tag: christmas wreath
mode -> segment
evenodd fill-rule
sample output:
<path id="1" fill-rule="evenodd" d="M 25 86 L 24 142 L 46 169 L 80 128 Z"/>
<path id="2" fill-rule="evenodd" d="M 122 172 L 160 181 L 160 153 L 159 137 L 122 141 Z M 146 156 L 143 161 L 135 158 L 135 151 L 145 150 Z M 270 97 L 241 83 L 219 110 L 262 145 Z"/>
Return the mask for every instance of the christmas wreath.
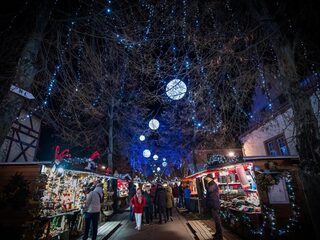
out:
<path id="1" fill-rule="evenodd" d="M 269 188 L 270 187 L 279 183 L 279 176 L 272 174 L 268 174 L 262 173 L 257 176 L 257 181 L 260 189 L 263 191 L 267 192 Z"/>

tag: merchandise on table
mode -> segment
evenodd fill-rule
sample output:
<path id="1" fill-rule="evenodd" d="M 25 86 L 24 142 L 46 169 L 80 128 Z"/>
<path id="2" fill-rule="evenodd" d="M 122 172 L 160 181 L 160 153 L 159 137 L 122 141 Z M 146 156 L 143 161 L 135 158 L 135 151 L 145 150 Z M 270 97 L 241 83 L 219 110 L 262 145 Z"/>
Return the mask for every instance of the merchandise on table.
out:
<path id="1" fill-rule="evenodd" d="M 117 181 L 118 195 L 120 198 L 124 197 L 128 197 L 129 190 L 128 187 L 128 181 L 126 180 L 118 179 Z"/>
<path id="2" fill-rule="evenodd" d="M 199 197 L 205 200 L 206 191 L 205 186 L 205 182 L 204 178 L 209 174 L 218 179 L 217 183 L 219 187 L 221 206 L 223 208 L 227 208 L 233 210 L 250 213 L 250 212 L 259 213 L 261 212 L 259 196 L 257 191 L 254 172 L 253 171 L 253 163 L 241 163 L 239 164 L 234 164 L 226 166 L 219 168 L 215 168 L 211 170 L 207 170 L 197 174 L 192 175 L 182 180 L 182 185 L 184 186 L 188 185 L 191 191 L 191 195 L 195 197 Z M 198 190 L 202 190 L 203 196 L 199 196 Z M 197 186 L 197 180 L 200 184 L 200 186 Z"/>
<path id="3" fill-rule="evenodd" d="M 103 183 L 104 197 L 104 201 L 102 204 L 102 211 L 109 217 L 113 212 L 110 202 L 113 192 L 108 192 L 110 182 L 106 176 L 104 176 L 89 172 L 69 170 L 60 168 L 43 166 L 41 172 L 47 176 L 47 182 L 44 192 L 43 190 L 42 203 L 41 216 L 50 220 L 46 231 L 49 238 L 53 238 L 56 236 L 61 237 L 69 231 L 81 232 L 83 227 L 84 223 L 81 211 L 84 207 L 86 199 L 86 191 L 92 191 L 94 187 L 94 183 L 99 180 Z"/>

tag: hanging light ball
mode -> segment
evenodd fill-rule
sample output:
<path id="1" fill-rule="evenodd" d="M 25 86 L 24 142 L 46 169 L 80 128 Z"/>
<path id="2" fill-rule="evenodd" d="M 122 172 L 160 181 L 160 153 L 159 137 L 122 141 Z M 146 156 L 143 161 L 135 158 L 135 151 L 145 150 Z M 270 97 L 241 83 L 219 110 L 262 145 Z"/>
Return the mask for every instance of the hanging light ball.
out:
<path id="1" fill-rule="evenodd" d="M 159 124 L 160 125 L 158 120 L 156 119 L 151 119 L 149 122 L 149 128 L 153 130 L 157 130 L 159 128 Z"/>
<path id="2" fill-rule="evenodd" d="M 143 151 L 143 155 L 145 158 L 149 158 L 151 155 L 151 154 L 150 150 L 146 149 Z"/>
<path id="3" fill-rule="evenodd" d="M 145 140 L 145 136 L 144 135 L 140 135 L 139 139 L 140 141 L 144 141 Z"/>
<path id="4" fill-rule="evenodd" d="M 187 87 L 185 83 L 179 79 L 173 79 L 167 84 L 166 89 L 166 93 L 168 97 L 174 100 L 178 100 L 183 98 L 187 91 Z"/>
<path id="5" fill-rule="evenodd" d="M 165 167 L 167 166 L 167 162 L 162 162 L 162 166 Z"/>
<path id="6" fill-rule="evenodd" d="M 157 167 L 157 168 L 158 173 L 161 169 L 160 167 Z"/>
<path id="7" fill-rule="evenodd" d="M 153 170 L 153 173 L 155 173 L 155 170 Z"/>
<path id="8" fill-rule="evenodd" d="M 158 158 L 158 155 L 155 154 L 153 157 L 153 158 L 155 161 L 158 160 L 159 156 Z"/>
<path id="9" fill-rule="evenodd" d="M 166 160 L 166 158 L 163 158 L 164 163 Z"/>

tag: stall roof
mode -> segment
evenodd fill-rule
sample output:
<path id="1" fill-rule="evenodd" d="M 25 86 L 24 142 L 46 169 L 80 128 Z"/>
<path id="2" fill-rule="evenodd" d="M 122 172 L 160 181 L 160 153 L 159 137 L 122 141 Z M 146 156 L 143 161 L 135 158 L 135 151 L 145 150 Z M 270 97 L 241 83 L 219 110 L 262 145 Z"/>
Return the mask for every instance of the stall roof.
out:
<path id="1" fill-rule="evenodd" d="M 8 165 L 48 165 L 53 164 L 53 163 L 49 161 L 44 161 L 46 162 L 0 162 L 0 165 L 5 165 L 3 166 Z"/>
<path id="2" fill-rule="evenodd" d="M 194 178 L 203 174 L 209 173 L 218 168 L 230 166 L 228 165 L 234 165 L 243 163 L 248 162 L 263 160 L 284 160 L 288 159 L 293 160 L 298 160 L 299 158 L 299 156 L 295 155 L 291 156 L 257 156 L 243 157 L 244 162 L 236 162 L 227 164 L 219 165 L 215 167 L 209 168 L 211 169 L 206 169 L 188 176 L 182 179 L 189 179 Z"/>

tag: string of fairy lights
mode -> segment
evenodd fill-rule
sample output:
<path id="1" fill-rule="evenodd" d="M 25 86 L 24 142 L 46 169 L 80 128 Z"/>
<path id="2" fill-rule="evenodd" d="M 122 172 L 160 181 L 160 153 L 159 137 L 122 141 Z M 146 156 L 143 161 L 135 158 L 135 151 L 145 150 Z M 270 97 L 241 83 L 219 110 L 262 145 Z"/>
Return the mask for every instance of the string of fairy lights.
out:
<path id="1" fill-rule="evenodd" d="M 244 226 L 249 228 L 248 234 L 252 236 L 260 236 L 281 237 L 286 236 L 295 232 L 300 228 L 299 221 L 301 213 L 301 209 L 296 202 L 296 184 L 293 179 L 292 173 L 288 171 L 284 171 L 280 176 L 285 182 L 286 188 L 288 195 L 290 207 L 291 209 L 290 216 L 285 224 L 281 225 L 277 222 L 277 211 L 271 206 L 262 205 L 262 209 L 263 221 L 260 227 L 256 227 L 256 223 L 254 219 L 249 217 L 247 214 L 236 215 L 228 209 L 222 209 L 220 212 L 222 219 L 232 225 Z"/>
<path id="2" fill-rule="evenodd" d="M 40 110 L 44 111 L 43 110 L 48 107 L 50 98 L 56 85 L 57 79 L 58 76 L 61 70 L 61 67 L 62 63 L 56 63 L 51 76 L 48 82 L 48 85 L 46 93 L 41 103 L 24 115 L 16 117 L 16 120 L 20 121 L 24 121 L 29 118 L 31 118 L 33 114 Z M 76 21 L 75 20 L 71 20 L 68 25 L 67 30 L 66 38 L 65 42 L 64 47 L 60 50 L 61 58 L 66 54 L 66 50 L 70 47 L 72 31 L 74 30 L 76 25 Z M 82 8 L 82 5 L 80 4 L 75 14 L 75 17 L 77 17 L 81 8 Z M 55 3 L 56 5 L 58 1 L 56 0 Z M 50 14 L 51 16 L 52 14 L 52 10 Z"/>

